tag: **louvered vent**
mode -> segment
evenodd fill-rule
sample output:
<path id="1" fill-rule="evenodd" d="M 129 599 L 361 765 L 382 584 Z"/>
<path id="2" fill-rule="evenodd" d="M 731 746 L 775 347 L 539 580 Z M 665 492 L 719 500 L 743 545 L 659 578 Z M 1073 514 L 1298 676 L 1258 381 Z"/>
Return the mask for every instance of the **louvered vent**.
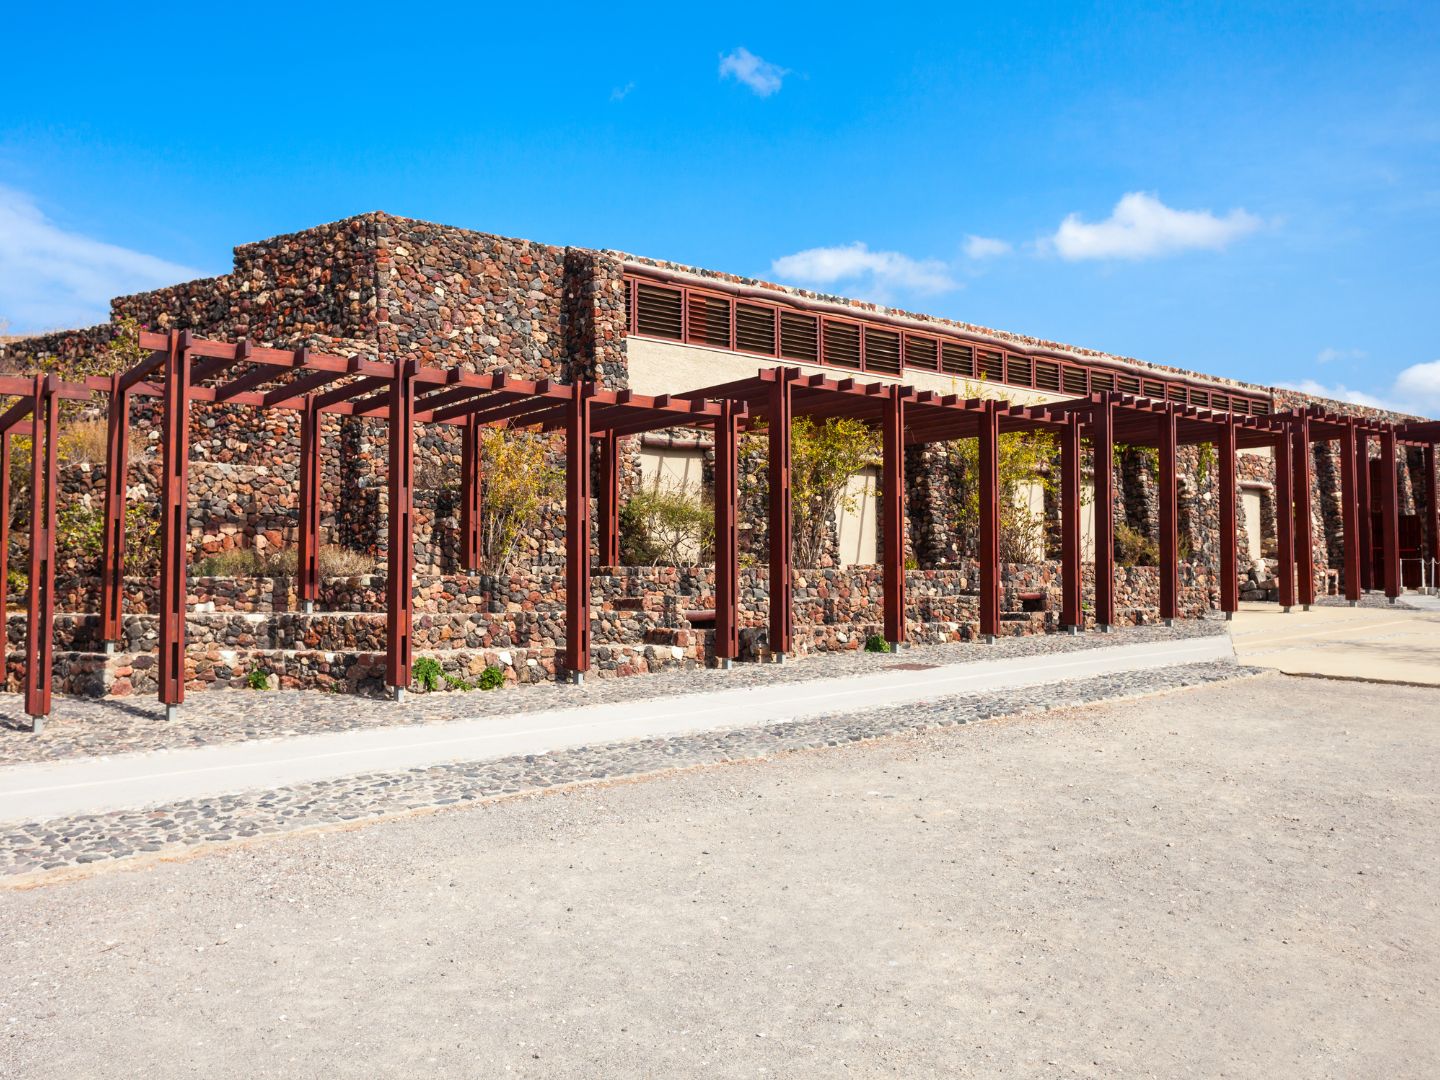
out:
<path id="1" fill-rule="evenodd" d="M 1031 386 L 1033 379 L 1033 366 L 1030 358 L 1025 356 L 1009 355 L 1006 361 L 1007 381 L 1012 384 L 1020 386 Z"/>
<path id="2" fill-rule="evenodd" d="M 1120 393 L 1138 397 L 1141 393 L 1141 382 L 1138 377 L 1120 374 L 1116 376 L 1116 387 Z"/>
<path id="3" fill-rule="evenodd" d="M 1091 392 L 1104 392 L 1113 391 L 1115 387 L 1113 372 L 1091 371 L 1090 376 Z"/>
<path id="4" fill-rule="evenodd" d="M 1088 382 L 1086 369 L 1072 366 L 1066 366 L 1063 370 L 1063 389 L 1066 394 L 1082 396 L 1088 394 Z"/>
<path id="5" fill-rule="evenodd" d="M 1271 407 L 1269 401 L 1257 400 L 1250 401 L 1250 411 L 1255 415 L 1268 415 L 1271 411 Z"/>
<path id="6" fill-rule="evenodd" d="M 1230 400 L 1228 396 L 1218 392 L 1214 392 L 1211 396 L 1211 405 L 1212 409 L 1220 411 L 1227 411 L 1230 407 Z"/>
<path id="7" fill-rule="evenodd" d="M 1061 388 L 1060 366 L 1055 362 L 1037 358 L 1034 363 L 1034 386 L 1038 389 L 1051 392 L 1059 392 Z"/>
<path id="8" fill-rule="evenodd" d="M 993 382 L 1004 382 L 1004 355 L 999 352 L 983 349 L 978 351 L 977 360 L 978 371 L 981 377 Z"/>
<path id="9" fill-rule="evenodd" d="M 731 344 L 730 337 L 730 301 L 722 298 L 700 295 L 691 293 L 689 299 L 688 341 L 729 349 Z"/>
<path id="10" fill-rule="evenodd" d="M 1143 384 L 1143 396 L 1152 400 L 1163 400 L 1165 394 L 1164 385 L 1159 382 L 1146 380 Z"/>
<path id="11" fill-rule="evenodd" d="M 939 371 L 939 344 L 935 339 L 906 335 L 904 341 L 904 360 L 907 367 L 933 371 Z"/>
<path id="12" fill-rule="evenodd" d="M 625 308 L 626 324 L 627 328 L 633 330 L 634 324 L 634 295 L 637 284 L 633 278 L 626 281 L 625 298 Z"/>
<path id="13" fill-rule="evenodd" d="M 973 378 L 975 374 L 974 359 L 974 350 L 968 346 L 947 342 L 943 342 L 941 346 L 942 368 L 946 374 L 967 378 Z"/>
<path id="14" fill-rule="evenodd" d="M 774 309 L 737 302 L 735 311 L 736 327 L 736 347 L 741 350 L 774 356 L 775 352 L 775 337 L 776 313 Z"/>
<path id="15" fill-rule="evenodd" d="M 819 359 L 816 317 L 782 311 L 780 318 L 780 330 L 781 354 L 783 358 L 816 363 Z"/>
<path id="16" fill-rule="evenodd" d="M 864 331 L 865 357 L 865 367 L 867 371 L 899 376 L 901 367 L 901 337 L 899 333 L 866 327 Z"/>
<path id="17" fill-rule="evenodd" d="M 681 340 L 683 336 L 683 301 L 681 291 L 640 282 L 637 286 L 637 333 L 676 340 Z"/>
<path id="18" fill-rule="evenodd" d="M 837 322 L 826 319 L 823 326 L 823 362 L 828 365 L 858 370 L 861 366 L 860 327 L 852 323 Z"/>
<path id="19" fill-rule="evenodd" d="M 1187 400 L 1187 391 L 1186 387 L 1180 384 L 1169 384 L 1167 390 L 1167 397 L 1169 401 L 1184 404 Z"/>
<path id="20" fill-rule="evenodd" d="M 1193 388 L 1190 392 L 1190 404 L 1199 407 L 1208 409 L 1210 406 L 1210 397 L 1209 392 Z"/>

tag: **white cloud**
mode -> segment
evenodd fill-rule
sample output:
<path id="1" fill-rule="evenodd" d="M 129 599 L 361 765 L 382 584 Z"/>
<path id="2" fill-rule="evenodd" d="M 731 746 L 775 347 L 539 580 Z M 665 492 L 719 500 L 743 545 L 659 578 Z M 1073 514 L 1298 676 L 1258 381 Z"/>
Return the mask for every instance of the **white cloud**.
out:
<path id="1" fill-rule="evenodd" d="M 967 257 L 973 260 L 978 260 L 1005 255 L 1011 252 L 1012 246 L 1008 241 L 974 235 L 967 235 L 964 246 L 964 251 Z"/>
<path id="2" fill-rule="evenodd" d="M 789 71 L 757 56 L 742 46 L 720 57 L 719 75 L 722 79 L 730 77 L 747 86 L 758 96 L 767 97 L 781 89 L 784 77 Z"/>
<path id="3" fill-rule="evenodd" d="M 1222 218 L 1207 210 L 1194 211 L 1178 210 L 1165 206 L 1153 193 L 1131 192 L 1121 198 L 1108 219 L 1095 223 L 1083 222 L 1077 213 L 1067 216 L 1045 245 L 1067 260 L 1116 258 L 1141 259 L 1192 250 L 1222 250 L 1232 242 L 1259 229 L 1263 223 L 1260 218 L 1242 209 L 1234 209 Z"/>
<path id="4" fill-rule="evenodd" d="M 1440 417 L 1440 360 L 1413 364 L 1400 371 L 1389 387 L 1373 393 L 1352 388 L 1342 383 L 1328 385 L 1309 379 L 1294 383 L 1281 383 L 1284 387 L 1320 397 L 1326 397 L 1361 405 L 1421 416 Z"/>
<path id="5" fill-rule="evenodd" d="M 814 248 L 781 257 L 773 261 L 771 270 L 779 279 L 814 285 L 833 285 L 844 282 L 858 282 L 882 294 L 894 288 L 926 293 L 942 292 L 958 287 L 945 263 L 938 260 L 918 260 L 897 252 L 871 251 L 864 243 L 857 242 L 848 245 Z"/>
<path id="6" fill-rule="evenodd" d="M 622 87 L 616 87 L 612 89 L 610 96 L 611 102 L 618 102 L 623 100 L 635 89 L 635 84 L 632 80 Z"/>
<path id="7" fill-rule="evenodd" d="M 1280 382 L 1280 387 L 1313 396 L 1327 398 L 1368 407 L 1390 410 L 1398 410 L 1396 405 L 1364 391 L 1357 390 L 1340 383 L 1328 386 L 1310 378 L 1296 382 Z"/>
<path id="8" fill-rule="evenodd" d="M 1403 411 L 1416 412 L 1432 416 L 1440 415 L 1440 360 L 1412 365 L 1401 371 L 1395 381 L 1392 395 L 1401 405 Z"/>
<path id="9" fill-rule="evenodd" d="M 1338 361 L 1360 360 L 1365 358 L 1368 354 L 1363 350 L 1354 348 L 1344 349 L 1327 347 L 1320 350 L 1316 357 L 1316 363 L 1322 365 Z"/>
<path id="10" fill-rule="evenodd" d="M 66 230 L 48 219 L 29 194 L 0 185 L 0 307 L 0 315 L 12 322 L 11 332 L 22 333 L 90 325 L 108 320 L 111 297 L 204 276 L 197 270 Z"/>

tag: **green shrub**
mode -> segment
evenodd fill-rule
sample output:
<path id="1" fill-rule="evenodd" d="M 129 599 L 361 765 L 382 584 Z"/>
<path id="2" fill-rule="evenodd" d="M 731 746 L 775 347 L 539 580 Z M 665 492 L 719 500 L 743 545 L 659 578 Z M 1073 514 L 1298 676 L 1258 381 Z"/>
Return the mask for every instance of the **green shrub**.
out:
<path id="1" fill-rule="evenodd" d="M 621 507 L 620 516 L 622 563 L 626 565 L 685 565 L 704 561 L 714 541 L 714 515 L 712 506 L 696 491 L 681 484 L 662 484 L 657 476 L 653 484 L 639 488 Z"/>
<path id="2" fill-rule="evenodd" d="M 1125 523 L 1115 528 L 1115 556 L 1120 565 L 1129 566 L 1157 566 L 1159 562 L 1159 549 L 1157 540 Z"/>
<path id="3" fill-rule="evenodd" d="M 490 690 L 503 687 L 505 680 L 504 670 L 500 666 L 492 665 L 484 669 L 478 678 L 478 685 L 481 690 Z"/>
<path id="4" fill-rule="evenodd" d="M 864 650 L 868 652 L 881 653 L 889 653 L 891 650 L 889 642 L 880 634 L 871 634 L 866 639 L 864 645 Z"/>
<path id="5" fill-rule="evenodd" d="M 261 691 L 270 689 L 270 673 L 258 667 L 250 670 L 246 677 L 247 686 L 253 690 Z"/>
<path id="6" fill-rule="evenodd" d="M 439 689 L 440 683 L 444 675 L 443 669 L 438 661 L 432 657 L 421 656 L 415 660 L 412 669 L 412 676 L 415 682 L 423 692 L 433 692 Z"/>

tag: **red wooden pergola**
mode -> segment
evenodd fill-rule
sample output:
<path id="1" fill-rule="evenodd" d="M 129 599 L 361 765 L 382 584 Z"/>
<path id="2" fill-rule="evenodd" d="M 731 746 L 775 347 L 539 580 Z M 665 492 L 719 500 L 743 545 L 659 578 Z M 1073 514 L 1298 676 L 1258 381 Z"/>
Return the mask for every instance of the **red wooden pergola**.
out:
<path id="1" fill-rule="evenodd" d="M 1095 616 L 1101 630 L 1114 624 L 1113 447 L 1117 442 L 1156 447 L 1160 461 L 1160 615 L 1168 621 L 1179 617 L 1177 447 L 1211 441 L 1220 450 L 1221 606 L 1229 614 L 1239 606 L 1236 555 L 1236 452 L 1253 446 L 1275 449 L 1282 607 L 1315 600 L 1309 446 L 1324 439 L 1341 442 L 1346 594 L 1354 602 L 1369 586 L 1369 551 L 1382 544 L 1385 594 L 1401 593 L 1395 451 L 1400 444 L 1424 447 L 1431 557 L 1439 536 L 1434 445 L 1440 438 L 1440 423 L 1393 425 L 1310 411 L 1244 417 L 1105 392 L 1046 405 L 1022 405 L 802 373 L 797 367 L 766 368 L 749 378 L 672 396 L 651 397 L 581 381 L 564 384 L 392 361 L 204 340 L 180 331 L 140 334 L 146 358 L 124 373 L 70 383 L 51 376 L 0 376 L 0 394 L 19 398 L 0 418 L 0 611 L 5 602 L 11 436 L 33 437 L 24 707 L 38 730 L 51 709 L 58 412 L 62 400 L 106 402 L 108 429 L 101 584 L 102 636 L 109 646 L 121 638 L 130 403 L 135 397 L 160 399 L 162 452 L 159 695 L 170 716 L 184 700 L 187 597 L 189 423 L 191 402 L 295 411 L 300 415 L 298 597 L 309 611 L 319 596 L 321 419 L 328 415 L 375 419 L 389 428 L 386 683 L 400 699 L 411 679 L 413 434 L 417 423 L 461 428 L 461 562 L 477 571 L 481 553 L 481 432 L 489 426 L 565 434 L 566 476 L 566 673 L 578 683 L 590 669 L 591 441 L 600 441 L 598 562 L 618 565 L 621 439 L 680 426 L 712 429 L 715 441 L 716 601 L 715 656 L 726 667 L 739 655 L 738 434 L 763 421 L 769 438 L 770 651 L 777 660 L 794 650 L 791 541 L 791 419 L 854 417 L 882 431 L 884 636 L 896 646 L 906 641 L 904 550 L 905 446 L 977 438 L 980 467 L 980 634 L 991 641 L 1001 630 L 998 440 L 1004 432 L 1038 430 L 1056 432 L 1061 448 L 1062 627 L 1083 628 L 1080 508 L 1082 441 L 1090 440 L 1095 460 Z M 1368 446 L 1374 437 L 1392 468 L 1383 471 L 1381 536 L 1370 536 Z"/>

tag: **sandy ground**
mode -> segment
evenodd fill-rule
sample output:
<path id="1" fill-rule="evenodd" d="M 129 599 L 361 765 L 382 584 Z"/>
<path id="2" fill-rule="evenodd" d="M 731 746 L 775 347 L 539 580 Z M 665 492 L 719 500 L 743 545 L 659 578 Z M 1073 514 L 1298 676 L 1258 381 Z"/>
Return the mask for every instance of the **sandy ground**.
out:
<path id="1" fill-rule="evenodd" d="M 481 806 L 342 832 L 284 838 L 144 869 L 120 868 L 58 886 L 0 894 L 0 1073 L 18 1077 L 903 1076 L 1432 1077 L 1440 1074 L 1440 701 L 1433 690 L 1288 679 L 1276 675 L 1155 698 Z"/>
<path id="2" fill-rule="evenodd" d="M 1242 603 L 1230 628 L 1238 662 L 1277 670 L 1290 674 L 1317 674 L 1335 678 L 1347 678 L 1440 686 L 1440 611 L 1385 607 L 1316 606 L 1307 612 L 1297 607 L 1286 615 L 1274 604 Z M 1434 603 L 1430 597 L 1406 597 L 1408 604 Z"/>

